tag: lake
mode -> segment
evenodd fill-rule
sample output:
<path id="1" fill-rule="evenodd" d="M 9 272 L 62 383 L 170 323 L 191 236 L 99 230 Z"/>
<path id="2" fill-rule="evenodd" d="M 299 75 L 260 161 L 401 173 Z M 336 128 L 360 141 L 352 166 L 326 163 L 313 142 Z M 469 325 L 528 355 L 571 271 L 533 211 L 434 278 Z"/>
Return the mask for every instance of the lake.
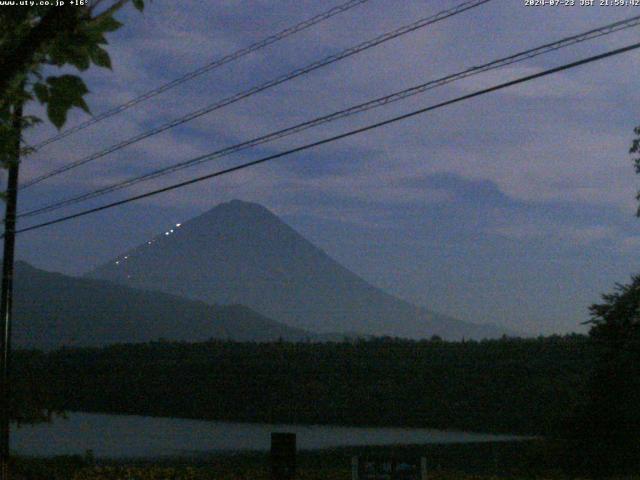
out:
<path id="1" fill-rule="evenodd" d="M 308 450 L 342 446 L 499 441 L 506 441 L 520 438 L 515 436 L 469 433 L 426 429 L 374 428 L 237 423 L 154 417 L 97 414 L 73 412 L 68 414 L 68 419 L 55 419 L 52 423 L 12 428 L 11 449 L 18 454 L 37 456 L 49 456 L 84 453 L 88 449 L 93 450 L 95 456 L 104 458 L 155 457 L 177 455 L 189 455 L 217 451 L 241 451 L 254 450 L 265 451 L 270 449 L 270 432 L 293 432 L 297 434 L 298 448 Z"/>

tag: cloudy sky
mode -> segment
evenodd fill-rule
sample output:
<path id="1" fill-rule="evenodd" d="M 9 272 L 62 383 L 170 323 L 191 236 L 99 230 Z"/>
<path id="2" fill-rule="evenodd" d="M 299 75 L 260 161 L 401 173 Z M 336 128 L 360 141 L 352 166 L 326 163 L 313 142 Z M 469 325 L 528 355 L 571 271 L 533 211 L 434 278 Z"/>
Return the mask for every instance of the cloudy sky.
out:
<path id="1" fill-rule="evenodd" d="M 74 275 L 82 273 L 159 233 L 166 227 L 199 214 L 221 202 L 237 198 L 262 203 L 343 264 L 376 285 L 420 305 L 470 321 L 492 322 L 535 334 L 581 330 L 589 304 L 639 270 L 640 228 L 634 196 L 640 184 L 628 154 L 635 124 L 640 124 L 637 51 L 434 111 L 418 117 L 230 175 L 20 236 L 17 255 L 39 267 Z M 136 144 L 21 192 L 20 204 L 23 211 L 205 153 L 436 78 L 640 13 L 640 7 L 526 7 L 523 0 L 494 0 L 485 5 L 404 36 L 271 89 Z M 340 3 L 336 1 L 286 0 L 152 1 L 141 15 L 130 7 L 118 15 L 125 26 L 109 38 L 114 70 L 93 69 L 86 74 L 92 111 L 98 113 L 209 62 Z M 393 29 L 459 4 L 460 0 L 370 0 L 356 8 L 202 76 L 134 108 L 48 146 L 24 160 L 21 174 L 24 181 L 211 103 Z M 23 221 L 22 227 L 276 152 L 455 97 L 500 82 L 638 41 L 640 29 L 635 28 L 439 88 L 396 104 L 346 119 L 75 206 Z M 33 144 L 56 133 L 51 126 L 39 126 L 28 133 L 27 140 Z M 87 119 L 75 112 L 67 125 Z"/>

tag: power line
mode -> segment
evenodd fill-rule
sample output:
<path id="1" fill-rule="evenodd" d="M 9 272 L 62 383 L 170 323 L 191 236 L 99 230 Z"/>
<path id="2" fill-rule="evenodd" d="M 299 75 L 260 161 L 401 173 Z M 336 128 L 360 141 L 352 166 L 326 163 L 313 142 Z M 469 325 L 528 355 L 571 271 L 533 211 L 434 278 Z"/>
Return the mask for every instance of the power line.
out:
<path id="1" fill-rule="evenodd" d="M 434 80 L 323 116 L 237 144 L 182 162 L 155 170 L 148 173 L 82 194 L 22 213 L 18 217 L 28 217 L 52 211 L 128 187 L 138 183 L 160 177 L 180 170 L 235 153 L 246 149 L 300 132 L 316 126 L 396 102 L 452 82 L 529 59 L 579 43 L 601 37 L 622 30 L 640 25 L 640 15 L 638 15 L 553 42 L 478 66 Z"/>
<path id="2" fill-rule="evenodd" d="M 356 54 L 411 32 L 454 16 L 487 3 L 493 0 L 470 0 L 462 3 L 457 6 L 422 19 L 339 52 L 275 78 L 264 83 L 228 97 L 176 119 L 130 138 L 83 158 L 60 167 L 24 183 L 20 189 L 25 189 L 52 177 L 73 169 L 167 130 L 183 124 L 219 109 L 266 90 L 298 77 Z"/>
<path id="3" fill-rule="evenodd" d="M 181 84 L 191 80 L 203 74 L 268 46 L 339 14 L 347 11 L 370 0 L 350 0 L 345 3 L 317 15 L 263 39 L 249 46 L 217 59 L 197 69 L 187 73 L 156 88 L 146 92 L 122 104 L 94 116 L 90 119 L 76 125 L 37 144 L 34 148 L 38 149 L 46 145 L 53 143 L 103 120 L 120 113 L 142 102 L 152 98 Z"/>
<path id="4" fill-rule="evenodd" d="M 503 83 L 446 101 L 420 109 L 379 122 L 311 143 L 252 161 L 195 178 L 104 205 L 17 230 L 16 233 L 22 233 L 42 228 L 135 201 L 153 196 L 213 178 L 251 167 L 293 154 L 372 130 L 441 108 L 516 85 L 607 58 L 640 48 L 640 42 L 577 61 Z"/>

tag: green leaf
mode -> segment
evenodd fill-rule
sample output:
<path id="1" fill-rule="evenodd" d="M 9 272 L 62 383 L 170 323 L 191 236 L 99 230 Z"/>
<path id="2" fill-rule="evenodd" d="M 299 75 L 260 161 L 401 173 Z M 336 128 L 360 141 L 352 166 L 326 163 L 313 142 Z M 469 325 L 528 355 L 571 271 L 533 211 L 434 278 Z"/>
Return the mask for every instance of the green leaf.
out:
<path id="1" fill-rule="evenodd" d="M 47 102 L 49 98 L 49 88 L 44 84 L 39 82 L 33 85 L 34 92 L 39 102 L 43 104 Z"/>
<path id="2" fill-rule="evenodd" d="M 109 55 L 107 51 L 101 48 L 94 44 L 89 50 L 89 54 L 91 59 L 95 65 L 106 68 L 111 69 L 112 67 L 111 60 Z"/>
<path id="3" fill-rule="evenodd" d="M 59 129 L 63 126 L 66 121 L 67 112 L 69 108 L 60 98 L 55 98 L 50 101 L 47 106 L 47 114 L 51 122 Z"/>
<path id="4" fill-rule="evenodd" d="M 135 8 L 141 12 L 144 10 L 144 0 L 132 0 L 132 3 Z"/>
<path id="5" fill-rule="evenodd" d="M 74 48 L 69 50 L 67 53 L 68 62 L 77 67 L 81 71 L 87 70 L 90 65 L 90 56 L 88 52 L 85 48 Z"/>
<path id="6" fill-rule="evenodd" d="M 88 113 L 89 109 L 83 98 L 84 95 L 88 93 L 88 89 L 82 79 L 73 75 L 63 75 L 59 77 L 48 77 L 47 82 L 49 85 L 49 96 L 47 104 L 47 113 L 51 122 L 59 129 L 65 123 L 68 110 L 74 106 L 81 108 Z"/>
<path id="7" fill-rule="evenodd" d="M 114 31 L 118 29 L 123 25 L 121 23 L 110 16 L 106 16 L 100 18 L 96 21 L 94 25 L 97 30 L 101 33 Z"/>
<path id="8" fill-rule="evenodd" d="M 90 114 L 90 110 L 88 105 L 86 103 L 83 98 L 78 98 L 74 104 L 74 105 L 80 108 L 87 113 Z"/>
<path id="9" fill-rule="evenodd" d="M 52 96 L 57 93 L 61 93 L 70 98 L 74 98 L 79 95 L 82 96 L 89 92 L 83 80 L 78 76 L 66 74 L 58 77 L 47 77 L 47 82 L 50 86 Z"/>
<path id="10" fill-rule="evenodd" d="M 23 116 L 22 120 L 23 130 L 30 127 L 40 123 L 42 123 L 42 121 L 39 117 L 31 115 L 26 115 L 28 116 Z"/>
<path id="11" fill-rule="evenodd" d="M 62 44 L 62 42 L 53 42 L 50 46 L 48 50 L 49 61 L 54 65 L 61 66 L 65 64 L 67 60 L 66 55 L 66 50 Z"/>

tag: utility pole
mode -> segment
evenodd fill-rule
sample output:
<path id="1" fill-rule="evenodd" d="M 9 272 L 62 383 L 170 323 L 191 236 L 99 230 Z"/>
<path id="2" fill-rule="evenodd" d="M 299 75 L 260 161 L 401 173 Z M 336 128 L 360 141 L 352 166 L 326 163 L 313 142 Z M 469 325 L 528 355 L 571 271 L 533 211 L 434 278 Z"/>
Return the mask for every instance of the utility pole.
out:
<path id="1" fill-rule="evenodd" d="M 20 147 L 22 124 L 22 102 L 15 106 L 12 116 L 12 128 L 15 135 L 14 144 L 14 158 L 8 166 L 8 178 L 6 196 L 5 225 L 0 310 L 0 320 L 2 327 L 0 338 L 0 461 L 0 480 L 9 480 L 10 428 L 10 367 L 11 345 L 12 299 L 17 200 L 18 180 L 20 157 Z"/>

